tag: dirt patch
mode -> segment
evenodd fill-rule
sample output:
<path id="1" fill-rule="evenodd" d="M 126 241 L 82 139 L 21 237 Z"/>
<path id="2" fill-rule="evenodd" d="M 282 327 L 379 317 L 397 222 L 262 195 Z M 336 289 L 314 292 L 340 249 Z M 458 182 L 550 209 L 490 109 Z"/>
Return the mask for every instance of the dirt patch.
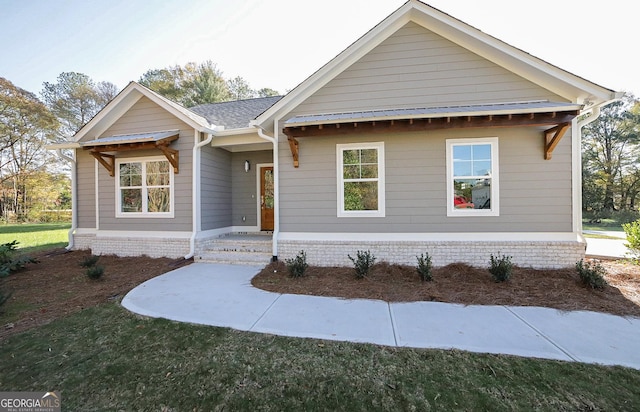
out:
<path id="1" fill-rule="evenodd" d="M 104 275 L 98 280 L 90 280 L 85 273 L 86 269 L 81 267 L 80 263 L 92 254 L 88 251 L 77 251 L 69 252 L 63 249 L 40 253 L 32 256 L 38 259 L 40 263 L 28 265 L 26 269 L 1 280 L 4 290 L 12 292 L 11 298 L 0 310 L 0 339 L 8 335 L 47 323 L 55 319 L 110 300 L 119 299 L 136 286 L 149 279 L 191 262 L 182 259 L 178 260 L 165 258 L 133 257 L 126 258 L 113 256 L 101 256 L 96 264 L 104 267 Z"/>
<path id="2" fill-rule="evenodd" d="M 465 264 L 453 264 L 433 270 L 433 282 L 421 282 L 414 267 L 381 263 L 376 264 L 366 279 L 357 279 L 353 267 L 309 267 L 304 277 L 291 279 L 283 262 L 272 263 L 260 272 L 251 282 L 256 287 L 272 292 L 353 298 L 378 299 L 391 302 L 429 301 L 483 305 L 540 306 L 566 310 L 588 310 L 627 316 L 640 316 L 640 267 L 624 261 L 600 262 L 607 270 L 606 279 L 609 285 L 602 290 L 594 290 L 583 285 L 574 269 L 542 270 L 515 267 L 510 281 L 496 284 L 486 269 L 472 267 Z"/>

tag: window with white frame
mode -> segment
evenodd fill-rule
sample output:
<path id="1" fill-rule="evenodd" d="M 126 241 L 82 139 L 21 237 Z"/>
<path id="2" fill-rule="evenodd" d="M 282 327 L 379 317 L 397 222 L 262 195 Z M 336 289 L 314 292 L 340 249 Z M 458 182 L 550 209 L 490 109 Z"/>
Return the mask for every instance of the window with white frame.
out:
<path id="1" fill-rule="evenodd" d="M 173 171 L 169 162 L 165 158 L 159 157 L 157 158 L 133 159 L 120 159 L 117 163 L 117 176 L 116 217 L 173 217 Z"/>
<path id="2" fill-rule="evenodd" d="M 498 137 L 489 138 L 451 139 L 446 140 L 447 172 L 447 216 L 499 216 L 499 208 Z"/>
<path id="3" fill-rule="evenodd" d="M 384 151 L 384 142 L 376 143 L 337 144 L 338 206 L 338 217 L 385 217 Z"/>

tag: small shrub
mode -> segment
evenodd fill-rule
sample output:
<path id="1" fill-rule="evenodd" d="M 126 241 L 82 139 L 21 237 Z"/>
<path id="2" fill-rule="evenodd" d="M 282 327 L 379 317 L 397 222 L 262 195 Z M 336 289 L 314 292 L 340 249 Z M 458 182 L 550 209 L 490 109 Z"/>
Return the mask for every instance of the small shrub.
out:
<path id="1" fill-rule="evenodd" d="M 100 279 L 104 272 L 104 268 L 101 266 L 92 266 L 87 268 L 86 272 L 85 272 L 88 277 L 93 280 L 97 280 Z"/>
<path id="2" fill-rule="evenodd" d="M 583 284 L 587 285 L 594 289 L 602 289 L 608 284 L 604 278 L 606 271 L 603 266 L 596 262 L 592 263 L 586 262 L 582 259 L 576 263 L 576 269 L 581 280 Z"/>
<path id="3" fill-rule="evenodd" d="M 7 277 L 10 273 L 18 271 L 24 268 L 29 263 L 38 263 L 37 260 L 28 256 L 24 256 L 16 258 L 14 256 L 17 250 L 18 241 L 14 240 L 14 241 L 0 245 L 0 277 Z"/>
<path id="4" fill-rule="evenodd" d="M 490 260 L 490 264 L 489 271 L 496 282 L 503 282 L 508 280 L 511 276 L 513 265 L 511 261 L 512 257 L 510 256 L 503 255 L 500 257 L 495 256 L 491 253 Z"/>
<path id="5" fill-rule="evenodd" d="M 373 266 L 375 264 L 376 258 L 369 250 L 363 251 L 357 250 L 357 258 L 355 259 L 348 254 L 348 258 L 353 262 L 355 269 L 357 278 L 361 279 L 367 276 L 370 270 Z"/>
<path id="6" fill-rule="evenodd" d="M 626 238 L 627 242 L 625 245 L 630 251 L 633 258 L 637 263 L 640 258 L 640 220 L 636 220 L 636 221 L 628 223 L 623 224 L 622 226 L 626 234 Z"/>
<path id="7" fill-rule="evenodd" d="M 2 307 L 11 296 L 11 292 L 7 293 L 0 289 L 0 307 Z"/>
<path id="8" fill-rule="evenodd" d="M 287 259 L 285 260 L 288 271 L 290 276 L 294 278 L 298 278 L 304 276 L 305 272 L 308 267 L 306 260 L 306 254 L 303 250 L 298 253 L 296 257 L 292 259 Z"/>
<path id="9" fill-rule="evenodd" d="M 89 268 L 95 266 L 100 256 L 92 255 L 85 258 L 80 262 L 80 266 L 85 268 Z"/>
<path id="10" fill-rule="evenodd" d="M 432 260 L 428 253 L 422 254 L 420 256 L 416 256 L 417 260 L 417 267 L 416 269 L 422 281 L 432 281 Z"/>

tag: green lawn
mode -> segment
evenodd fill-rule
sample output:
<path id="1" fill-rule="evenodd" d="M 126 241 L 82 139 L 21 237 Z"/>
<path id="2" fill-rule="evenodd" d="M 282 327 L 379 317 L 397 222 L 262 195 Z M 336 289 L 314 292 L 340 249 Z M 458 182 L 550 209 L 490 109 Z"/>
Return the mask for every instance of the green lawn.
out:
<path id="1" fill-rule="evenodd" d="M 618 231 L 623 232 L 622 224 L 613 219 L 602 219 L 600 223 L 589 223 L 589 219 L 583 219 L 583 230 L 608 231 Z"/>
<path id="2" fill-rule="evenodd" d="M 561 410 L 632 410 L 640 404 L 640 370 L 453 351 L 382 347 L 374 345 L 291 338 L 179 323 L 158 319 L 144 319 L 129 313 L 116 303 L 106 303 L 0 342 L 0 388 L 5 391 L 61 391 L 63 410 L 103 411 L 122 410 L 210 411 L 214 410 L 355 411 L 394 410 L 486 410 L 497 411 L 530 410 L 556 411 Z"/>
<path id="3" fill-rule="evenodd" d="M 68 243 L 68 231 L 71 226 L 70 223 L 48 223 L 44 224 L 20 224 L 0 225 L 0 245 L 15 240 L 19 242 L 18 247 L 22 253 L 31 253 L 47 249 L 65 247 Z"/>

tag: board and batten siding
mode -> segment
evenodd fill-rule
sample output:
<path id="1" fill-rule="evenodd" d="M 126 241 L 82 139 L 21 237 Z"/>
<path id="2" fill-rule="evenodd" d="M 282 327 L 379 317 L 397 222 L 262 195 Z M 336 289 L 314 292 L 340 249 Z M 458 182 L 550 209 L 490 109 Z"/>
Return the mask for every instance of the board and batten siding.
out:
<path id="1" fill-rule="evenodd" d="M 231 174 L 231 153 L 222 149 L 206 146 L 200 149 L 201 153 L 201 199 L 201 226 L 202 230 L 208 230 L 224 228 L 232 225 L 232 197 Z"/>
<path id="2" fill-rule="evenodd" d="M 552 160 L 544 160 L 542 132 L 537 128 L 512 128 L 451 130 L 406 133 L 300 138 L 300 168 L 294 168 L 287 142 L 280 142 L 280 228 L 282 232 L 343 233 L 437 233 L 492 232 L 572 232 L 571 163 L 571 135 L 570 130 L 555 149 Z M 495 217 L 447 217 L 446 202 L 446 138 L 499 137 L 499 179 L 500 215 Z M 377 218 L 337 217 L 337 190 L 336 143 L 385 142 L 386 216 Z"/>
<path id="3" fill-rule="evenodd" d="M 179 173 L 174 175 L 174 218 L 115 218 L 115 177 L 110 176 L 104 167 L 100 166 L 98 170 L 99 188 L 100 230 L 153 231 L 169 232 L 174 231 L 192 231 L 192 153 L 194 142 L 194 129 L 145 97 L 143 97 L 110 127 L 98 137 L 179 129 L 179 138 L 171 144 L 172 148 L 179 150 Z M 117 158 L 127 158 L 153 156 L 163 156 L 160 150 L 146 150 L 144 151 L 126 151 L 117 153 Z"/>
<path id="4" fill-rule="evenodd" d="M 233 191 L 233 203 L 232 224 L 235 226 L 256 226 L 258 223 L 258 187 L 259 183 L 258 176 L 258 164 L 269 164 L 273 163 L 273 154 L 271 150 L 265 151 L 237 152 L 232 154 L 232 167 L 231 171 Z M 250 161 L 251 167 L 250 172 L 245 172 L 244 167 L 245 160 Z"/>
<path id="5" fill-rule="evenodd" d="M 338 75 L 292 111 L 289 116 L 325 113 L 333 113 L 382 109 L 432 107 L 538 100 L 567 101 L 553 93 L 414 23 L 410 22 L 380 44 L 354 64 Z"/>
<path id="6" fill-rule="evenodd" d="M 77 199 L 77 209 L 78 228 L 89 229 L 95 229 L 96 227 L 95 180 L 95 165 L 96 161 L 92 155 L 82 149 L 76 149 L 77 176 L 77 192 L 75 195 Z"/>

